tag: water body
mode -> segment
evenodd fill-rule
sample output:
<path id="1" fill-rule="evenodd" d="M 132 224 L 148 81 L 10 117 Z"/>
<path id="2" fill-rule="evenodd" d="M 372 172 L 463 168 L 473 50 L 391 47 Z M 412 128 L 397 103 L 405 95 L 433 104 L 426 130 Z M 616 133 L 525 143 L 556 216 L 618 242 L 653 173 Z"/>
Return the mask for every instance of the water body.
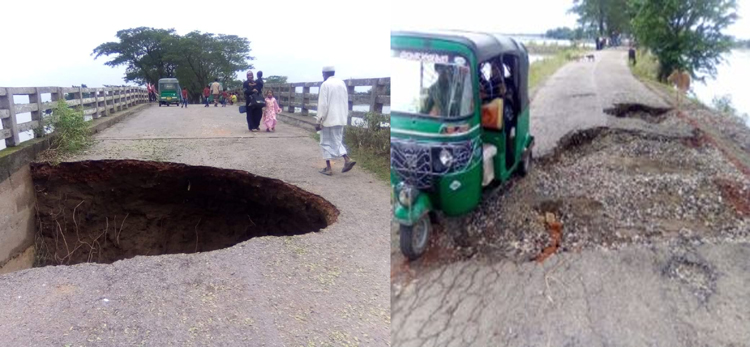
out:
<path id="1" fill-rule="evenodd" d="M 711 107 L 713 98 L 725 95 L 731 96 L 732 104 L 739 114 L 750 114 L 750 98 L 746 97 L 745 86 L 747 77 L 750 76 L 750 50 L 735 50 L 725 56 L 726 61 L 717 67 L 717 75 L 715 79 L 707 79 L 705 85 L 699 82 L 695 82 L 692 89 L 701 102 Z M 746 125 L 750 126 L 750 117 L 745 116 Z"/>

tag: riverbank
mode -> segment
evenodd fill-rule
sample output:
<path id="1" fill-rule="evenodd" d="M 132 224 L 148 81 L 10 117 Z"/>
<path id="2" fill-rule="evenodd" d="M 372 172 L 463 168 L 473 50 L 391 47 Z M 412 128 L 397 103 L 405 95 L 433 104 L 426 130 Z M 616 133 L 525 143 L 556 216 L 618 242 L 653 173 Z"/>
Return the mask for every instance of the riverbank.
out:
<path id="1" fill-rule="evenodd" d="M 697 81 L 693 81 L 693 85 L 688 93 L 688 100 L 697 106 L 704 108 L 713 112 L 719 117 L 730 118 L 732 123 L 739 122 L 741 127 L 750 127 L 750 118 L 747 116 L 750 111 L 750 106 L 746 106 L 747 102 L 739 107 L 734 105 L 736 100 L 742 102 L 746 100 L 736 98 L 739 92 L 730 88 L 740 88 L 739 83 L 734 81 L 728 85 L 723 86 L 721 93 L 712 92 L 712 86 L 709 85 L 714 79 L 705 84 Z M 659 63 L 656 57 L 645 51 L 639 50 L 637 53 L 637 62 L 636 66 L 630 65 L 631 72 L 640 80 L 645 83 L 658 85 L 664 92 L 673 94 L 674 90 L 670 85 L 660 82 L 657 78 Z M 745 76 L 744 71 L 735 71 L 739 74 L 737 78 L 740 79 Z M 743 64 L 735 64 L 734 68 L 744 68 Z M 730 74 L 730 71 L 723 71 L 724 75 Z M 750 52 L 745 51 L 746 54 L 750 57 Z M 721 76 L 721 71 L 717 73 Z"/>

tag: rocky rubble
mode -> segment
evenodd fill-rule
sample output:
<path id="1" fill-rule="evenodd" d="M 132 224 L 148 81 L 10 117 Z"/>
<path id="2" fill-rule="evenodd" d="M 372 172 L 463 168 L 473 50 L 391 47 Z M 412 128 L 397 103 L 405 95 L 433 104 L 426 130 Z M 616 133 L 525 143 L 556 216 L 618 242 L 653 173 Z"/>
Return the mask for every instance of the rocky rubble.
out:
<path id="1" fill-rule="evenodd" d="M 544 223 L 544 213 L 550 212 L 558 216 L 563 225 L 562 251 L 574 251 L 594 247 L 616 248 L 629 243 L 646 243 L 682 236 L 698 235 L 698 239 L 747 237 L 750 232 L 750 215 L 744 214 L 742 204 L 750 205 L 750 182 L 715 149 L 702 142 L 700 131 L 685 135 L 687 128 L 679 126 L 671 116 L 663 125 L 672 124 L 681 131 L 660 131 L 652 125 L 617 128 L 598 128 L 581 131 L 564 137 L 553 154 L 538 160 L 530 175 L 523 179 L 515 180 L 487 194 L 480 208 L 465 218 L 469 248 L 481 256 L 507 258 L 517 261 L 533 260 L 551 241 Z M 732 182 L 730 196 L 720 182 Z"/>

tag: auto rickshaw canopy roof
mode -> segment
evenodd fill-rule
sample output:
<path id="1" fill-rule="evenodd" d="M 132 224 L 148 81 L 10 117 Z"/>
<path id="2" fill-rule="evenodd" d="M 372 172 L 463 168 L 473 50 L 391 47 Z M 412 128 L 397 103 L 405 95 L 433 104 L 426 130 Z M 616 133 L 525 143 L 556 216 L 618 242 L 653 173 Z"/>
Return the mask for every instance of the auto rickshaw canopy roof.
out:
<path id="1" fill-rule="evenodd" d="M 475 54 L 478 61 L 485 61 L 502 54 L 511 54 L 519 57 L 528 62 L 528 52 L 525 46 L 516 40 L 510 37 L 498 34 L 456 30 L 431 30 L 425 31 L 421 30 L 419 31 L 392 31 L 390 36 L 403 36 L 430 39 L 442 40 L 461 44 L 472 50 Z"/>
<path id="2" fill-rule="evenodd" d="M 161 78 L 163 79 L 159 79 L 158 84 L 160 89 L 163 84 L 174 84 L 177 90 L 178 88 L 179 90 L 179 83 L 178 79 L 174 78 Z"/>

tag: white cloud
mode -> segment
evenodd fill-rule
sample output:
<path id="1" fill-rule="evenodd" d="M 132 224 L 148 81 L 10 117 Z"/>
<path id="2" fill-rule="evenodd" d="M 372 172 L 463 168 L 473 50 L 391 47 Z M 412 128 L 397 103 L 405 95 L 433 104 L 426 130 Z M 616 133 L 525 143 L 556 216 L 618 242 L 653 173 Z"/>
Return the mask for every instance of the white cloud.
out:
<path id="1" fill-rule="evenodd" d="M 3 52 L 0 56 L 0 86 L 65 86 L 84 83 L 91 87 L 107 84 L 121 84 L 124 68 L 111 68 L 104 65 L 106 56 L 95 60 L 90 55 L 93 49 L 101 43 L 116 40 L 115 35 L 118 30 L 143 26 L 162 28 L 174 28 L 180 35 L 195 30 L 214 33 L 232 34 L 248 38 L 256 69 L 264 70 L 264 75 L 286 75 L 293 81 L 315 81 L 323 79 L 320 72 L 322 65 L 337 65 L 337 75 L 343 78 L 389 77 L 389 0 L 376 4 L 363 0 L 327 0 L 321 1 L 289 0 L 282 2 L 202 2 L 132 1 L 115 6 L 111 2 L 91 1 L 70 2 L 60 1 L 37 1 L 31 6 L 27 1 L 3 1 L 3 13 L 16 13 L 24 15 L 2 17 L 0 32 L 6 33 L 0 42 Z"/>

